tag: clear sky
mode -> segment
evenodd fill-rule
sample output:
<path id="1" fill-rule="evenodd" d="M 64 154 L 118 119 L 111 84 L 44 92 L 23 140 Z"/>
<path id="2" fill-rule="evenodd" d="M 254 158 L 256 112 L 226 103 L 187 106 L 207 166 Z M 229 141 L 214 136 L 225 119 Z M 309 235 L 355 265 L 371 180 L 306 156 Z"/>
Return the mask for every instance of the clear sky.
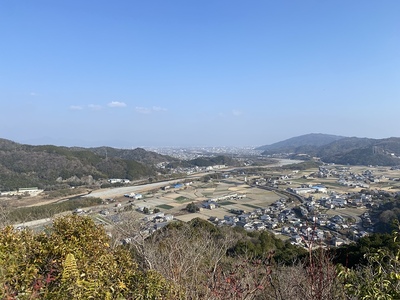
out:
<path id="1" fill-rule="evenodd" d="M 248 1 L 224 0 L 121 0 L 117 1 L 87 0 L 1 0 L 0 8 L 0 137 L 24 143 L 87 146 L 137 147 L 142 146 L 225 146 L 264 145 L 307 133 L 323 133 L 350 136 L 381 138 L 400 135 L 400 1 L 352 0 L 314 0 L 252 0 Z"/>

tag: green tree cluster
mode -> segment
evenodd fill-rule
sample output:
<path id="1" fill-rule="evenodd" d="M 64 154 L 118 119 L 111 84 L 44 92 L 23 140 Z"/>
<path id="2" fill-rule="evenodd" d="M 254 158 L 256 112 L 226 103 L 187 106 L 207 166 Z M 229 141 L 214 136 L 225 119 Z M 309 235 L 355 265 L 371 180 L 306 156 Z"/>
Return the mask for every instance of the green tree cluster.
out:
<path id="1" fill-rule="evenodd" d="M 0 235 L 0 299 L 180 299 L 180 293 L 175 287 L 157 272 L 140 270 L 128 251 L 121 248 L 111 248 L 109 238 L 102 227 L 96 225 L 90 218 L 73 216 L 56 219 L 51 227 L 44 233 L 36 234 L 28 230 L 17 231 L 12 227 L 7 227 L 1 230 Z"/>
<path id="2" fill-rule="evenodd" d="M 191 213 L 195 213 L 199 211 L 200 210 L 198 206 L 194 203 L 192 202 L 188 204 L 187 203 L 186 210 Z"/>

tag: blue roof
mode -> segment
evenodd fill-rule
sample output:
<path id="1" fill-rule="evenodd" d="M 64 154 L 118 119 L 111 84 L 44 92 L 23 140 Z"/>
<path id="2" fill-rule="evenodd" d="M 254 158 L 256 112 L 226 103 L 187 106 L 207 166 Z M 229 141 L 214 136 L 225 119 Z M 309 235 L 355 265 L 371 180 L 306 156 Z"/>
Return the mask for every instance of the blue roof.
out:
<path id="1" fill-rule="evenodd" d="M 321 188 L 325 188 L 325 186 L 321 185 L 316 185 L 314 186 L 311 187 L 315 189 Z"/>

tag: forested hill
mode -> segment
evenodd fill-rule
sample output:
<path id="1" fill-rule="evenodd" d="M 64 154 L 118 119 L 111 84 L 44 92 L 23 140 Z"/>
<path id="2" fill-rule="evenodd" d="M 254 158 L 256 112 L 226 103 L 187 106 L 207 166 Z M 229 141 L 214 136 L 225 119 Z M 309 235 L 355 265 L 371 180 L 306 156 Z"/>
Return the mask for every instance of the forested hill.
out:
<path id="1" fill-rule="evenodd" d="M 129 160 L 134 160 L 142 163 L 148 165 L 154 165 L 159 163 L 164 162 L 178 161 L 178 159 L 168 156 L 156 153 L 157 152 L 148 151 L 142 148 L 130 149 L 119 149 L 108 147 L 98 147 L 96 148 L 91 148 L 85 149 L 95 153 L 101 156 L 105 156 Z"/>
<path id="2" fill-rule="evenodd" d="M 332 163 L 356 165 L 373 165 L 392 166 L 400 164 L 400 138 L 375 139 L 361 138 L 354 138 L 346 138 L 326 145 L 317 150 L 317 154 L 323 161 Z"/>
<path id="3" fill-rule="evenodd" d="M 107 156 L 97 154 L 89 149 L 61 147 L 49 145 L 35 146 L 16 143 L 5 139 L 0 139 L 0 190 L 10 190 L 22 187 L 36 186 L 42 188 L 50 186 L 64 182 L 73 183 L 77 185 L 87 183 L 93 180 L 112 178 L 126 178 L 132 180 L 155 175 L 155 168 L 151 165 L 144 164 L 133 159 L 126 158 L 126 159 L 115 157 L 111 154 Z M 146 161 L 144 149 L 141 153 L 141 160 Z M 150 153 L 149 158 L 154 157 L 154 153 Z M 112 147 L 108 149 L 112 153 Z"/>
<path id="4" fill-rule="evenodd" d="M 297 152 L 299 148 L 313 148 L 322 146 L 330 143 L 344 138 L 343 136 L 339 136 L 319 133 L 313 133 L 304 135 L 290 138 L 270 145 L 266 145 L 255 148 L 258 150 L 263 150 L 267 153 L 292 152 Z"/>
<path id="5" fill-rule="evenodd" d="M 243 163 L 236 159 L 225 155 L 218 155 L 220 156 L 208 157 L 199 157 L 191 160 L 179 161 L 172 162 L 167 165 L 167 168 L 188 167 L 205 167 L 217 165 L 236 166 L 241 166 L 244 164 Z"/>
<path id="6" fill-rule="evenodd" d="M 331 163 L 357 165 L 374 165 L 391 166 L 400 165 L 400 138 L 395 137 L 383 139 L 377 139 L 350 137 L 344 137 L 316 134 L 311 134 L 297 137 L 267 146 L 259 147 L 266 149 L 262 154 L 267 155 L 281 153 L 306 154 L 318 157 L 324 162 Z M 302 138 L 305 141 L 301 142 Z"/>

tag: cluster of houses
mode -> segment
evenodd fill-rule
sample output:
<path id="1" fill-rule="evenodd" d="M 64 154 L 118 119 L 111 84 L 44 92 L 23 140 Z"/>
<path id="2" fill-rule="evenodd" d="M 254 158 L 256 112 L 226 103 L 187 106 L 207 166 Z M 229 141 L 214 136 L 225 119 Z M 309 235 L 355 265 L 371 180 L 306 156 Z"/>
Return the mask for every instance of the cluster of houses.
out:
<path id="1" fill-rule="evenodd" d="M 266 208 L 258 208 L 251 212 L 245 212 L 247 211 L 232 209 L 230 212 L 234 215 L 225 215 L 223 219 L 220 219 L 213 217 L 209 220 L 218 225 L 239 226 L 244 228 L 250 231 L 255 230 L 274 229 L 278 227 L 280 223 L 284 222 L 290 219 L 294 222 L 299 221 L 300 223 L 300 219 L 296 219 L 292 213 L 291 209 L 286 209 L 286 198 L 282 198 Z"/>
<path id="2" fill-rule="evenodd" d="M 130 244 L 134 242 L 134 240 L 140 236 L 147 236 L 160 229 L 164 227 L 174 219 L 173 215 L 169 214 L 165 214 L 161 212 L 153 214 L 152 214 L 145 217 L 142 221 L 145 223 L 141 225 L 143 226 L 140 231 L 140 234 L 135 233 L 135 235 L 131 237 L 125 238 L 121 240 L 122 244 Z"/>
<path id="3" fill-rule="evenodd" d="M 347 229 L 353 229 L 352 238 L 355 239 L 367 234 L 367 231 L 359 231 L 353 220 L 339 214 L 333 216 L 329 216 L 325 214 L 309 215 L 303 211 L 304 215 L 300 217 L 298 209 L 291 204 L 287 202 L 285 198 L 282 198 L 268 207 L 256 209 L 251 212 L 246 212 L 242 210 L 232 210 L 233 215 L 225 215 L 223 219 L 212 217 L 208 220 L 219 226 L 239 226 L 248 231 L 265 230 L 270 230 L 276 234 L 280 234 L 288 236 L 293 244 L 306 247 L 315 246 L 326 246 L 331 245 L 338 246 L 349 241 L 340 231 Z M 307 208 L 301 207 L 307 212 L 309 212 Z"/>
<path id="4" fill-rule="evenodd" d="M 375 176 L 374 171 L 369 169 L 364 171 L 360 174 L 352 172 L 350 167 L 330 168 L 326 166 L 320 166 L 318 172 L 309 175 L 309 177 L 324 178 L 333 177 L 338 178 L 337 182 L 341 185 L 351 187 L 369 188 L 370 184 L 377 183 L 381 182 L 381 181 L 386 179 L 385 175 Z"/>
<path id="5" fill-rule="evenodd" d="M 303 184 L 295 188 L 287 188 L 286 192 L 300 199 L 301 204 L 296 206 L 286 202 L 285 197 L 266 208 L 255 209 L 252 213 L 241 210 L 230 211 L 234 215 L 225 215 L 223 219 L 213 217 L 209 220 L 219 226 L 239 226 L 249 231 L 262 230 L 270 230 L 276 234 L 280 234 L 288 236 L 293 244 L 301 245 L 307 247 L 311 245 L 331 245 L 338 246 L 364 236 L 373 230 L 373 221 L 367 210 L 381 205 L 385 200 L 398 197 L 400 193 L 395 191 L 391 192 L 379 189 L 366 189 L 359 191 L 343 193 L 338 193 L 321 184 Z M 324 177 L 335 176 L 340 184 L 344 180 L 348 182 L 358 182 L 358 186 L 365 187 L 369 184 L 376 183 L 388 179 L 396 182 L 397 178 L 387 178 L 381 175 L 377 177 L 371 169 L 358 174 L 353 173 L 349 167 L 338 167 L 332 169 L 321 167 L 318 172 L 310 175 L 310 177 Z M 258 186 L 268 186 L 274 190 L 280 182 L 287 184 L 294 177 L 290 175 L 282 175 L 271 179 L 257 178 L 253 183 Z M 361 208 L 360 215 L 348 214 L 346 208 Z M 327 211 L 332 212 L 327 215 Z"/>
<path id="6" fill-rule="evenodd" d="M 309 175 L 309 177 L 324 178 L 334 177 L 338 177 L 341 173 L 349 170 L 349 168 L 343 167 L 339 170 L 336 168 L 330 168 L 326 166 L 320 166 L 318 171 Z"/>
<path id="7" fill-rule="evenodd" d="M 232 200 L 237 200 L 245 198 L 246 196 L 245 194 L 241 194 L 233 193 L 235 194 L 231 194 L 214 198 L 209 199 L 203 202 L 202 205 L 203 208 L 212 209 L 219 207 L 218 201 L 219 202 L 220 202 Z"/>
<path id="8" fill-rule="evenodd" d="M 159 213 L 155 213 L 145 216 L 143 219 L 144 222 L 146 222 L 147 226 L 146 226 L 150 232 L 148 233 L 151 233 L 156 230 L 163 228 L 165 226 L 174 219 L 174 216 L 170 214 L 165 214 L 162 212 L 157 212 Z"/>

